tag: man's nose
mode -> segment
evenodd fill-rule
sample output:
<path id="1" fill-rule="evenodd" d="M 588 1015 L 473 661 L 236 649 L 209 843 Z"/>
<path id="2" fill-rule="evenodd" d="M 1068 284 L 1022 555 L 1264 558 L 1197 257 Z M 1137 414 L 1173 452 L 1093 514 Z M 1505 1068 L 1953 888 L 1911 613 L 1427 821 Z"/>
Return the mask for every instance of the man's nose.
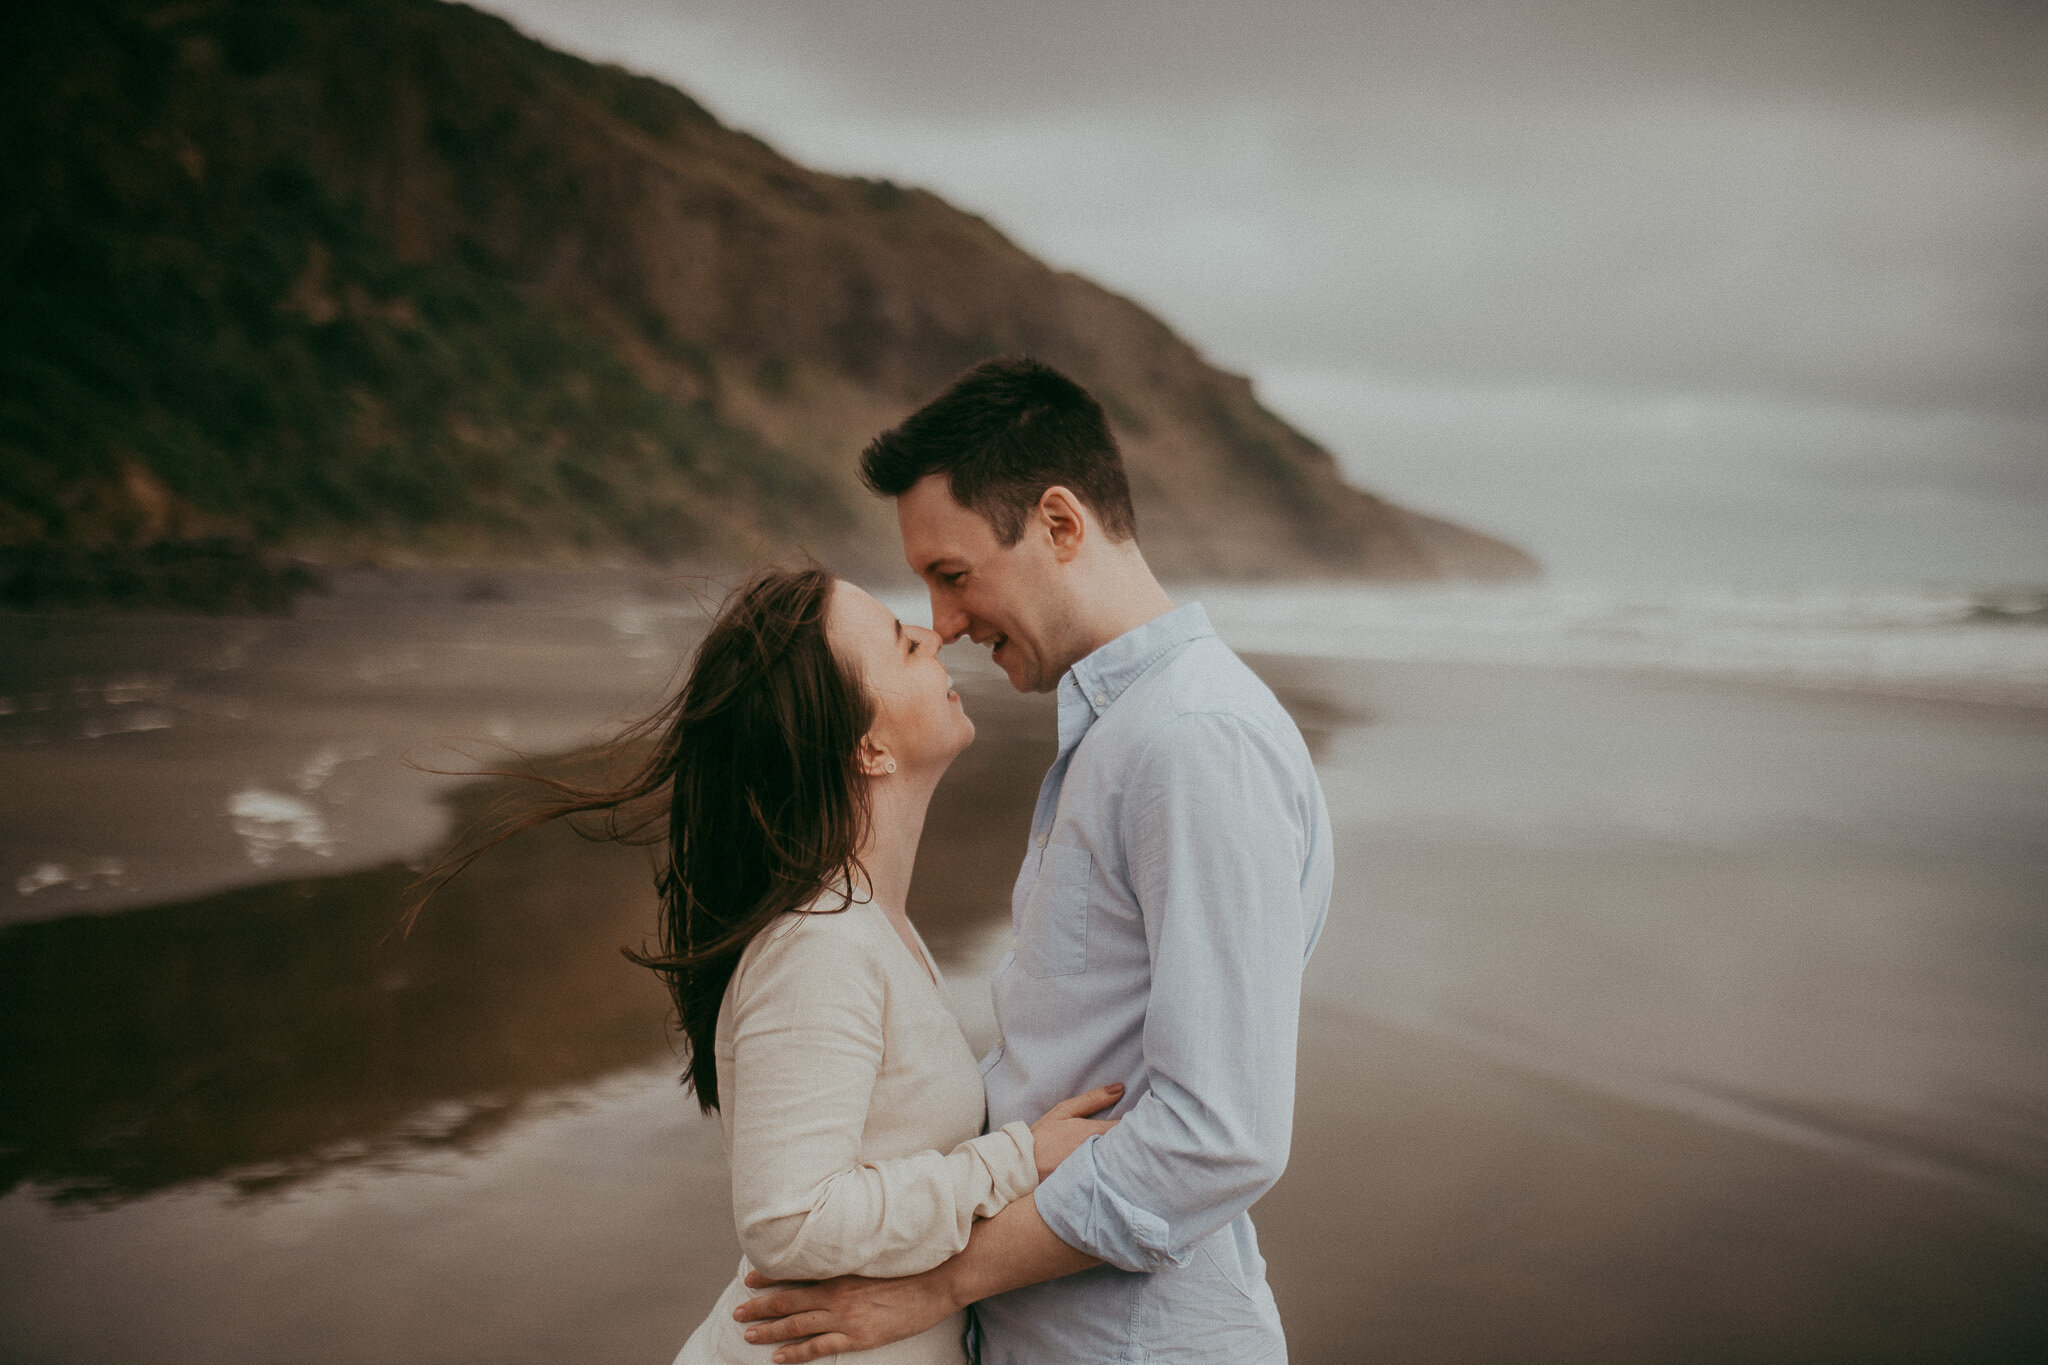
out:
<path id="1" fill-rule="evenodd" d="M 938 635 L 942 643 L 949 644 L 966 634 L 969 624 L 967 615 L 949 600 L 951 594 L 944 594 L 936 587 L 929 590 L 934 633 Z"/>

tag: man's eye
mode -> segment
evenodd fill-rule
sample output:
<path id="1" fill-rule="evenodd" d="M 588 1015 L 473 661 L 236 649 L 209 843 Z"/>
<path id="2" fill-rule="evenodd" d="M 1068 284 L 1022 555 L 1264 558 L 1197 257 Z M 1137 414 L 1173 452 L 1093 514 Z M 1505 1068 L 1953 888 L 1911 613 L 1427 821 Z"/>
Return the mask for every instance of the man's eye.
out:
<path id="1" fill-rule="evenodd" d="M 965 571 L 958 571 L 942 574 L 941 579 L 948 586 L 956 586 L 965 576 Z"/>

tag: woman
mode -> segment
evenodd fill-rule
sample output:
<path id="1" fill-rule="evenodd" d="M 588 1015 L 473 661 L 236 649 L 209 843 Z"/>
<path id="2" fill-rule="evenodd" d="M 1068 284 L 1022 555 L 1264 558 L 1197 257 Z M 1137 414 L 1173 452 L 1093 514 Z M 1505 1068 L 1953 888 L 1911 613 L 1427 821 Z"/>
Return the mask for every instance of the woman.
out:
<path id="1" fill-rule="evenodd" d="M 863 590 L 811 567 L 762 571 L 730 599 L 706 635 L 679 698 L 643 728 L 658 741 L 652 759 L 621 789 L 593 793 L 550 782 L 562 802 L 519 823 L 596 811 L 615 817 L 606 837 L 629 838 L 647 825 L 616 818 L 648 798 L 667 797 L 660 953 L 633 956 L 665 977 L 689 1052 L 689 1079 L 704 1110 L 717 1110 L 727 1147 L 742 1260 L 732 1283 L 677 1356 L 677 1365 L 767 1361 L 774 1348 L 747 1344 L 733 1315 L 751 1267 L 779 1280 L 908 1275 L 933 1267 L 963 1248 L 974 1221 L 1029 1193 L 1059 1160 L 1110 1123 L 1082 1118 L 1115 1102 L 1120 1086 L 1069 1099 L 1030 1128 L 1018 1122 L 988 1134 L 977 1063 L 943 998 L 937 968 L 903 910 L 926 810 L 941 775 L 975 736 L 928 629 L 904 625 Z M 955 1365 L 965 1359 L 958 1317 L 917 1337 L 846 1360 Z"/>

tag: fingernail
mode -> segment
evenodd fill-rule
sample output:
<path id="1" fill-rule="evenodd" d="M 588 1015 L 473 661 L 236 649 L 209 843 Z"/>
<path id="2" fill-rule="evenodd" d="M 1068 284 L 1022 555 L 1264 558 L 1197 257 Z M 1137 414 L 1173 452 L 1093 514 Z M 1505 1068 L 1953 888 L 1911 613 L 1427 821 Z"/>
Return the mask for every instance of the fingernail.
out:
<path id="1" fill-rule="evenodd" d="M 1123 1090 L 1125 1087 L 1123 1083 L 1111 1083 L 1108 1088 L 1119 1091 Z"/>
<path id="2" fill-rule="evenodd" d="M 758 1333 L 757 1329 L 748 1328 L 743 1334 L 744 1338 L 751 1343 L 758 1339 Z"/>

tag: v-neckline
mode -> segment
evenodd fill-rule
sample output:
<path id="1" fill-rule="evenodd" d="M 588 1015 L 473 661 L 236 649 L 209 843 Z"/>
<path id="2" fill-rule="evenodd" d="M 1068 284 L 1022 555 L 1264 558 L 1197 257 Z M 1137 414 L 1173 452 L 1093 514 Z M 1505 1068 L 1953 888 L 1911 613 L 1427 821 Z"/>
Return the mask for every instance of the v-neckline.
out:
<path id="1" fill-rule="evenodd" d="M 877 902 L 871 902 L 881 915 L 890 934 L 921 966 L 936 989 L 943 995 L 944 987 L 935 960 L 914 923 L 905 914 L 904 923 L 911 933 L 908 941 L 897 931 L 895 922 L 887 910 Z"/>

